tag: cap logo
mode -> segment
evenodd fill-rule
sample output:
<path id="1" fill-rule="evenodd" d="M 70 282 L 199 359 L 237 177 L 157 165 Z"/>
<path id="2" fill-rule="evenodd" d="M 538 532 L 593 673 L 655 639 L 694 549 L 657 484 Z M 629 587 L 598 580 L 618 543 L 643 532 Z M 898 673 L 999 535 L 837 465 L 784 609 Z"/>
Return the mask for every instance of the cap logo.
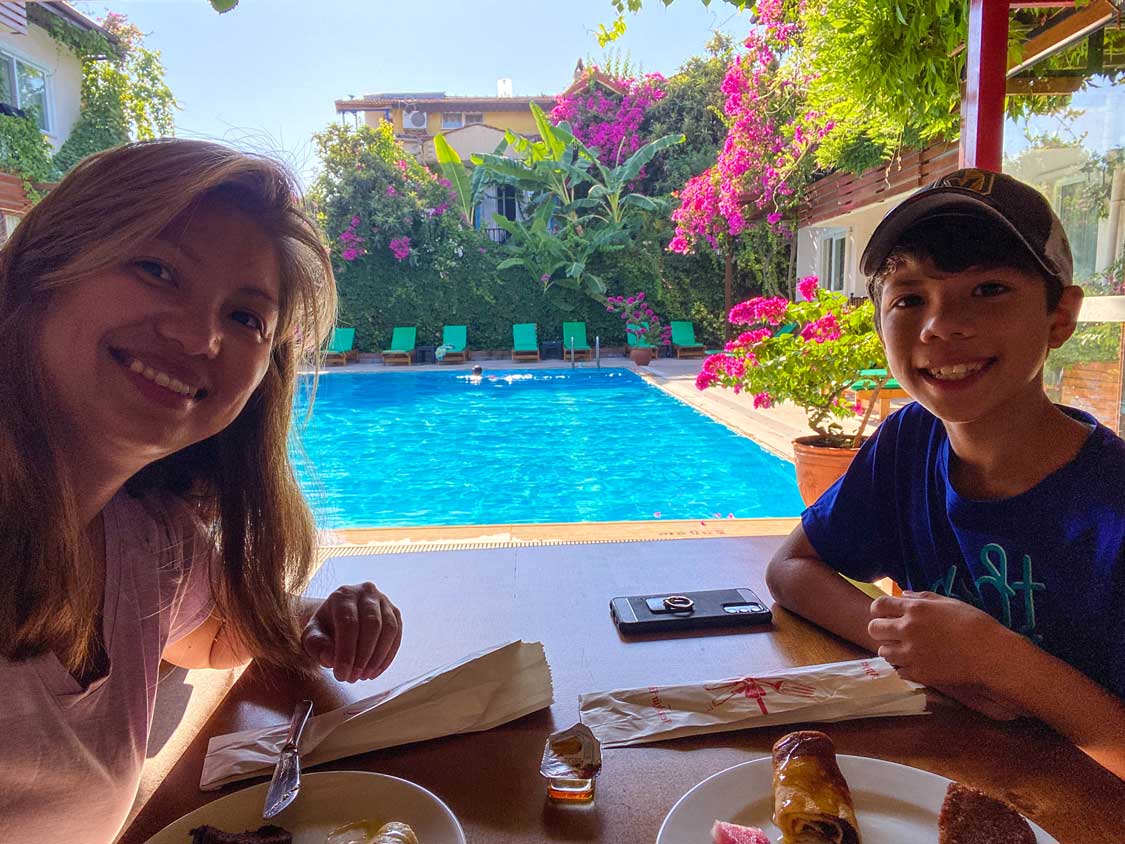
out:
<path id="1" fill-rule="evenodd" d="M 992 172 L 978 169 L 964 169 L 942 178 L 936 183 L 934 187 L 953 187 L 968 190 L 983 195 L 991 194 L 996 174 Z"/>

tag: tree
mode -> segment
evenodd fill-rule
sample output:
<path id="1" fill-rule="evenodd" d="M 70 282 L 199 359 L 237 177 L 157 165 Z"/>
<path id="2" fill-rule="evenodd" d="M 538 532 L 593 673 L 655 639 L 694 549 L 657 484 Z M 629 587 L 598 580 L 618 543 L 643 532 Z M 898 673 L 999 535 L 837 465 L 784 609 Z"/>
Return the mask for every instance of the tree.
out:
<path id="1" fill-rule="evenodd" d="M 726 95 L 723 111 L 728 132 L 714 166 L 688 180 L 679 196 L 681 203 L 671 216 L 677 227 L 668 249 L 687 254 L 704 244 L 724 256 L 724 297 L 728 312 L 733 303 L 733 279 L 738 236 L 755 227 L 762 215 L 774 234 L 790 238 L 798 186 L 811 175 L 811 152 L 831 126 L 806 106 L 803 92 L 810 80 L 799 62 L 791 60 L 802 29 L 787 19 L 782 1 L 759 4 L 759 22 L 745 42 L 746 52 L 733 58 L 720 87 Z"/>
<path id="2" fill-rule="evenodd" d="M 91 38 L 88 32 L 79 36 L 67 31 L 68 25 L 51 16 L 52 35 L 73 48 L 82 62 L 83 74 L 80 117 L 69 137 L 54 158 L 55 168 L 64 173 L 85 156 L 132 140 L 143 140 L 172 135 L 174 130 L 175 98 L 164 80 L 164 71 L 159 52 L 144 47 L 144 34 L 121 14 L 110 12 L 100 24 L 114 39 L 112 44 L 99 36 Z"/>
<path id="3" fill-rule="evenodd" d="M 706 47 L 706 56 L 693 56 L 664 83 L 665 95 L 648 110 L 642 129 L 646 137 L 683 132 L 686 142 L 669 150 L 650 164 L 641 180 L 643 191 L 651 195 L 668 195 L 679 190 L 691 178 L 712 166 L 727 134 L 723 108 L 726 96 L 721 89 L 722 82 L 734 57 L 734 48 L 730 38 L 716 31 Z"/>

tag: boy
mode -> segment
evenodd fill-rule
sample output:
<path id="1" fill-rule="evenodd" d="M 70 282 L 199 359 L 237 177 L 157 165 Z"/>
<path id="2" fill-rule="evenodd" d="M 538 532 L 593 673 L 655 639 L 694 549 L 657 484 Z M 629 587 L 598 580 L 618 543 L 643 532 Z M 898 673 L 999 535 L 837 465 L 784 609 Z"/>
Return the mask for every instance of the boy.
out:
<path id="1" fill-rule="evenodd" d="M 1042 194 L 1008 176 L 970 169 L 958 171 L 919 191 L 891 211 L 878 226 L 861 260 L 891 372 L 916 401 L 891 416 L 861 450 L 845 476 L 808 509 L 767 568 L 767 584 L 779 604 L 889 660 L 904 677 L 926 684 L 994 718 L 1037 716 L 1115 774 L 1125 777 L 1125 442 L 1086 413 L 1052 404 L 1043 390 L 1043 365 L 1049 350 L 1060 346 L 1073 333 L 1083 294 L 1072 282 L 1072 257 L 1061 224 Z M 910 592 L 871 600 L 836 574 L 866 581 L 889 576 Z"/>

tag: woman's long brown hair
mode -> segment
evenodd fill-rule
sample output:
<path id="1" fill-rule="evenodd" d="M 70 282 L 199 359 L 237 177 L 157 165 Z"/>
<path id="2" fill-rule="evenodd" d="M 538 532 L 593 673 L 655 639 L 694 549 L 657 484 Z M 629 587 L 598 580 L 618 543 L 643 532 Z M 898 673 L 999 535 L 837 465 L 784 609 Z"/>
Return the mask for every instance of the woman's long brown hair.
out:
<path id="1" fill-rule="evenodd" d="M 291 596 L 303 590 L 310 576 L 315 546 L 315 523 L 295 478 L 288 445 L 298 371 L 302 361 L 312 362 L 336 314 L 335 284 L 328 253 L 314 225 L 300 209 L 294 179 L 277 163 L 203 141 L 161 140 L 124 146 L 86 158 L 30 212 L 0 250 L 0 393 L 0 655 L 17 660 L 52 650 L 72 672 L 84 669 L 95 652 L 100 595 L 85 526 L 79 517 L 75 495 L 53 446 L 57 415 L 39 371 L 36 334 L 53 290 L 122 263 L 136 244 L 152 238 L 207 197 L 220 196 L 250 215 L 276 245 L 281 271 L 281 312 L 267 374 L 239 416 L 223 432 L 147 466 L 127 483 L 128 492 L 138 495 L 169 493 L 186 499 L 212 529 L 222 563 L 212 585 L 218 612 L 231 632 L 257 659 L 290 666 L 300 659 L 299 633 Z"/>

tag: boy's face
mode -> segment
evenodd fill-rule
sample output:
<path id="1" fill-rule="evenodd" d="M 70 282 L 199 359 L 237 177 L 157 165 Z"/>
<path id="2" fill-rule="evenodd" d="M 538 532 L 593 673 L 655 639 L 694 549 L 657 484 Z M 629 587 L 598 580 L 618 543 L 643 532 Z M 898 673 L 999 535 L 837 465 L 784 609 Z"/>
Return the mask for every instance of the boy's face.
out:
<path id="1" fill-rule="evenodd" d="M 907 258 L 885 281 L 880 301 L 881 335 L 892 373 L 912 397 L 945 422 L 964 423 L 1016 414 L 1037 406 L 1042 400 L 1042 370 L 1048 351 L 1061 345 L 1073 332 L 1083 293 L 1079 287 L 1066 287 L 1055 311 L 1047 312 L 1045 281 L 1038 276 L 1015 268 L 973 269 L 948 274 L 938 270 L 929 259 Z"/>

